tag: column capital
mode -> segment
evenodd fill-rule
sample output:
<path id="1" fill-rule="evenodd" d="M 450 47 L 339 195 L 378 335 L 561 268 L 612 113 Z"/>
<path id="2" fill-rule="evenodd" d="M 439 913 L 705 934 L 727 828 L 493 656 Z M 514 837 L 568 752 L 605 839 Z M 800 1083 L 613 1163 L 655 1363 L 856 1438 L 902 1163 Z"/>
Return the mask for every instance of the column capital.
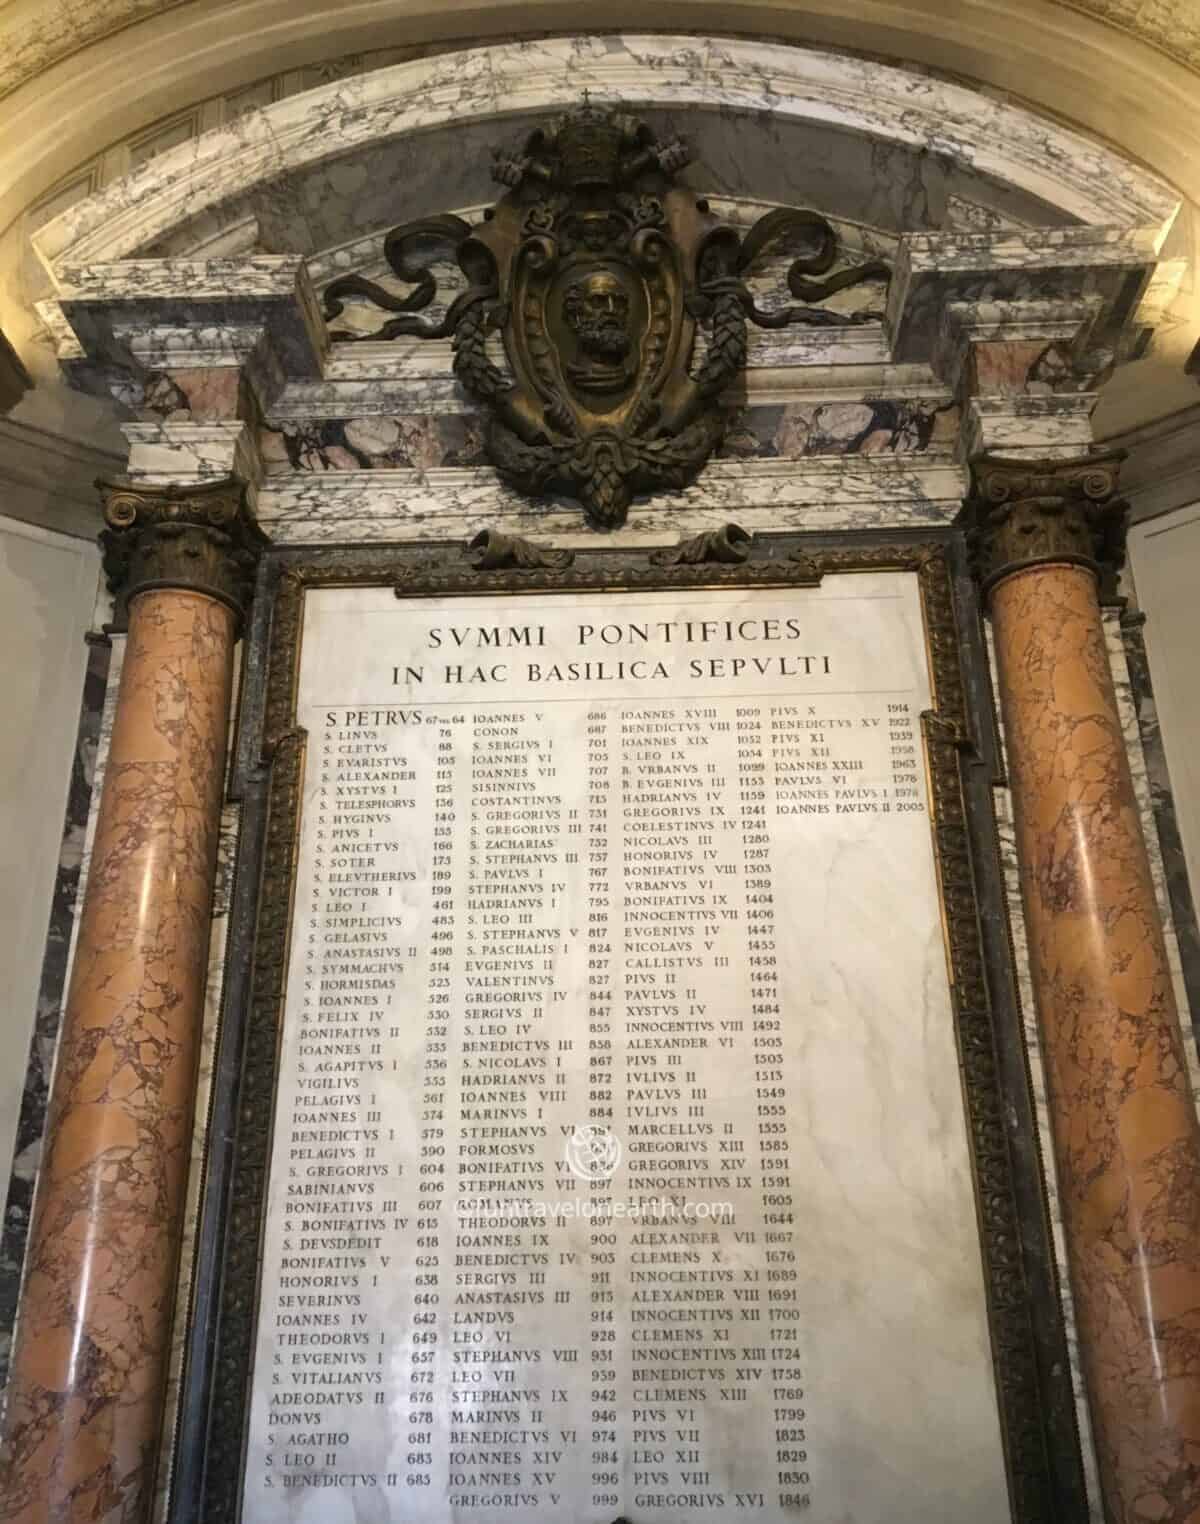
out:
<path id="1" fill-rule="evenodd" d="M 248 610 L 258 558 L 267 540 L 247 510 L 244 483 L 232 478 L 188 485 L 168 484 L 150 486 L 123 480 L 100 481 L 107 527 L 100 535 L 106 578 L 121 612 L 136 594 L 159 587 L 197 591 L 233 609 L 241 623 Z"/>
<path id="2" fill-rule="evenodd" d="M 1041 564 L 1064 563 L 1085 566 L 1096 574 L 1103 594 L 1112 592 L 1124 559 L 1127 504 L 1116 495 L 1123 450 L 1068 460 L 1049 459 L 1033 460 L 984 457 L 971 465 L 971 492 L 956 522 L 966 530 L 973 571 L 985 596 L 1003 577 Z"/>

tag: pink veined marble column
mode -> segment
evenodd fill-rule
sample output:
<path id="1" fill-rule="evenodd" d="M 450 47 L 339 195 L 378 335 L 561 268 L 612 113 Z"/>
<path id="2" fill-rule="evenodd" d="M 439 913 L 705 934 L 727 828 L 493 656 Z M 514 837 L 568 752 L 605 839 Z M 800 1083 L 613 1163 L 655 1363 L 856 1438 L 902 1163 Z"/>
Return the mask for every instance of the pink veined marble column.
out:
<path id="1" fill-rule="evenodd" d="M 128 637 L 51 1096 L 44 1158 L 36 1197 L 9 1389 L 0 1518 L 13 1524 L 139 1524 L 148 1517 L 160 1428 L 186 1184 L 237 630 L 258 535 L 242 516 L 238 484 L 156 494 L 117 488 L 108 495 L 107 564 L 128 595 Z"/>
<path id="2" fill-rule="evenodd" d="M 1196 1524 L 1200 1519 L 1200 1136 L 1154 890 L 1107 655 L 1097 585 L 1099 564 L 1116 550 L 1123 508 L 1111 502 L 1116 470 L 1102 461 L 1033 464 L 986 462 L 976 470 L 985 499 L 972 505 L 994 633 L 1031 969 L 1042 1039 L 1072 1287 L 1107 1518 L 1115 1524 Z"/>

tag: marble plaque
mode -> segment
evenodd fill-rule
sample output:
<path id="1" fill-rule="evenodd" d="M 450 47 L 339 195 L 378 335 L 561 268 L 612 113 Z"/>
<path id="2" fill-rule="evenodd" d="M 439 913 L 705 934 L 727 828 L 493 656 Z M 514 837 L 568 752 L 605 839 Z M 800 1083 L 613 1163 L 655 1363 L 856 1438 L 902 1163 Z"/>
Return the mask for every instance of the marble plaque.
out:
<path id="1" fill-rule="evenodd" d="M 1010 1518 L 918 719 L 931 697 L 917 578 L 908 572 L 828 576 L 818 590 L 726 589 L 397 599 L 387 587 L 307 593 L 297 711 L 308 745 L 243 1498 L 249 1524 L 613 1524 L 810 1520 L 817 1524 L 997 1524 Z"/>

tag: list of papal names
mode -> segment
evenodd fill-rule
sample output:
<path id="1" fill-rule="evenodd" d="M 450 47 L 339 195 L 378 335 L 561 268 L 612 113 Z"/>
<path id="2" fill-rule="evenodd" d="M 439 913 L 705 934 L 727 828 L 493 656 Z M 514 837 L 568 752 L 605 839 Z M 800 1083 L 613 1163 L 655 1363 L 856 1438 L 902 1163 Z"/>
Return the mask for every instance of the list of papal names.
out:
<path id="1" fill-rule="evenodd" d="M 309 733 L 302 834 L 271 1176 L 244 1506 L 247 1520 L 558 1520 L 676 1524 L 697 1519 L 867 1518 L 861 1480 L 847 1477 L 847 1443 L 872 1431 L 871 1394 L 843 1389 L 864 1354 L 844 1347 L 895 1315 L 894 1234 L 884 1206 L 893 1160 L 863 1163 L 880 1106 L 898 1106 L 906 1078 L 887 1059 L 941 955 L 919 717 L 930 698 L 912 579 L 877 577 L 839 598 L 779 592 L 589 597 L 396 602 L 344 592 L 313 597 L 306 626 L 299 719 Z M 940 1123 L 956 1106 L 964 1159 L 921 1186 L 923 1222 L 971 1244 L 972 1218 L 948 998 L 939 1051 L 921 1058 Z M 939 1398 L 953 1429 L 989 1413 L 990 1373 L 983 1369 L 973 1403 Z M 963 1337 L 986 1345 L 976 1248 Z M 867 904 L 888 918 L 884 934 L 863 940 Z M 912 1097 L 915 1137 L 928 1135 L 927 1097 Z M 932 1045 L 923 1013 L 906 1041 Z M 970 1440 L 994 1460 L 987 1426 Z"/>

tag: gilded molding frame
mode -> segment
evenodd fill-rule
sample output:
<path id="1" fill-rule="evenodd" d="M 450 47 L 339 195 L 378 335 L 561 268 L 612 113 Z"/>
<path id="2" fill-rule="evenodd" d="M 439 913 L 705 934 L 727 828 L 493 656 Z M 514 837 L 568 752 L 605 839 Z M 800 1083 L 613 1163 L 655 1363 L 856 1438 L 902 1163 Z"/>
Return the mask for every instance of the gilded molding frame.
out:
<path id="1" fill-rule="evenodd" d="M 646 549 L 581 549 L 569 565 L 475 569 L 459 543 L 283 553 L 264 656 L 261 749 L 266 791 L 261 860 L 238 864 L 257 877 L 257 912 L 227 1190 L 223 1202 L 206 1204 L 223 1238 L 222 1275 L 207 1339 L 211 1357 L 199 1413 L 184 1413 L 179 1432 L 205 1435 L 199 1496 L 173 1501 L 170 1519 L 238 1524 L 259 1292 L 259 1273 L 297 859 L 306 735 L 295 720 L 305 595 L 309 589 L 392 585 L 398 597 L 475 595 L 530 590 L 554 592 L 729 587 L 811 587 L 824 576 L 871 571 L 915 572 L 921 595 L 933 704 L 922 716 L 931 824 L 973 1173 L 997 1398 L 1014 1524 L 1076 1524 L 1085 1517 L 1077 1430 L 1061 1394 L 1067 1352 L 1042 1181 L 1017 1181 L 1017 1150 L 1010 1143 L 1005 1084 L 998 1047 L 992 996 L 997 957 L 989 953 L 980 893 L 980 872 L 999 873 L 996 861 L 984 866 L 968 803 L 968 771 L 981 765 L 981 729 L 992 722 L 969 697 L 961 653 L 969 644 L 959 595 L 961 546 L 958 536 L 876 537 L 832 544 L 797 533 L 756 534 L 739 564 L 665 564 Z M 1037 1327 L 1031 1271 L 1035 1261 L 1056 1305 Z M 1059 1383 L 1058 1395 L 1047 1388 L 1047 1367 Z M 1030 1222 L 1030 1193 L 1041 1205 Z M 1017 1061 L 1029 1081 L 1023 1046 Z"/>

